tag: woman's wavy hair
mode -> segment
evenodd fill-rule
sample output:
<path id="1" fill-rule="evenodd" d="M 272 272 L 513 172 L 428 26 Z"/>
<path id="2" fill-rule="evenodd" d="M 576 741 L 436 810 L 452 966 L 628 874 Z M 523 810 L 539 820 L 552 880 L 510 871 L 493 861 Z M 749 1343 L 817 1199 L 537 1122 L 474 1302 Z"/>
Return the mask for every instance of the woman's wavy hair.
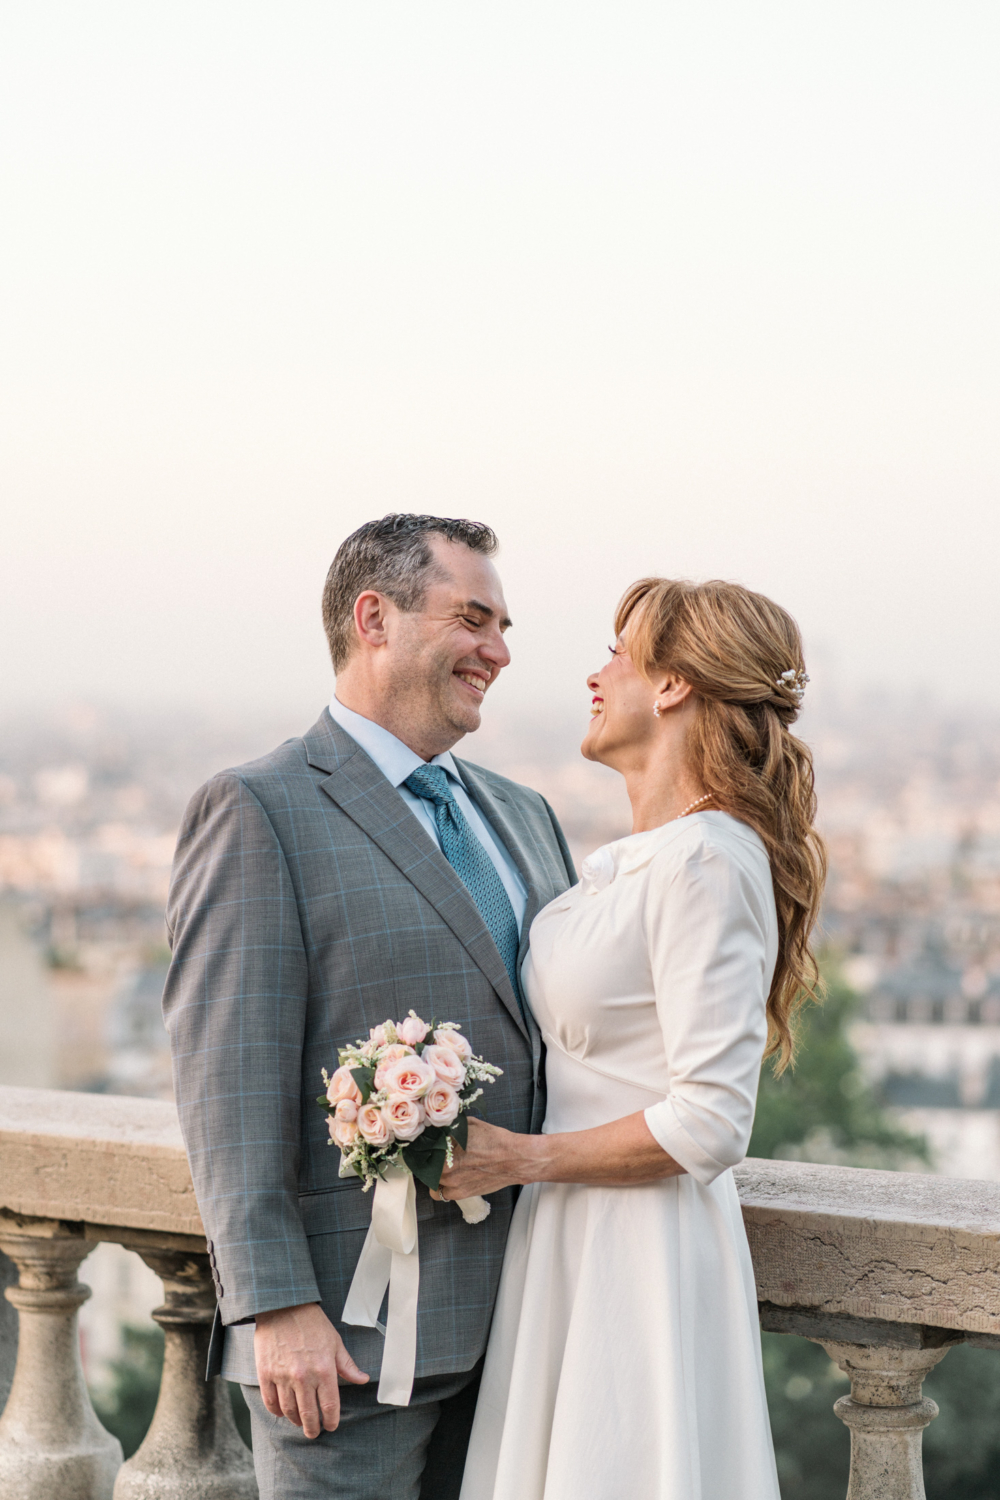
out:
<path id="1" fill-rule="evenodd" d="M 794 1056 L 796 1012 L 805 1000 L 818 998 L 819 970 L 809 941 L 818 916 L 827 865 L 825 845 L 815 827 L 816 803 L 812 758 L 808 747 L 790 732 L 800 710 L 801 679 L 787 674 L 805 674 L 800 634 L 794 620 L 770 599 L 734 583 L 643 578 L 632 585 L 620 601 L 614 624 L 638 670 L 648 677 L 671 670 L 691 685 L 699 709 L 690 742 L 691 767 L 718 807 L 753 828 L 765 843 L 771 866 L 779 929 L 779 953 L 767 1003 L 768 1039 L 765 1057 L 775 1057 L 775 1072 L 781 1073 Z"/>

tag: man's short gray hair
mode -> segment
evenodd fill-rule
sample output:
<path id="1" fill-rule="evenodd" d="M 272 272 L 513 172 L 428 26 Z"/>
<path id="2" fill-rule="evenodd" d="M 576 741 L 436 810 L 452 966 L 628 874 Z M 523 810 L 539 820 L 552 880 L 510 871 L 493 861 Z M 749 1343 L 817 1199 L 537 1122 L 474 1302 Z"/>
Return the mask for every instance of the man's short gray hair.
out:
<path id="1" fill-rule="evenodd" d="M 426 515 L 390 513 L 381 519 L 363 524 L 340 545 L 326 578 L 322 604 L 323 621 L 335 672 L 340 670 L 348 660 L 355 646 L 354 605 L 360 594 L 371 589 L 388 597 L 400 609 L 408 612 L 421 608 L 436 563 L 426 538 L 436 533 L 488 557 L 498 552 L 498 540 L 492 529 L 484 523 Z"/>

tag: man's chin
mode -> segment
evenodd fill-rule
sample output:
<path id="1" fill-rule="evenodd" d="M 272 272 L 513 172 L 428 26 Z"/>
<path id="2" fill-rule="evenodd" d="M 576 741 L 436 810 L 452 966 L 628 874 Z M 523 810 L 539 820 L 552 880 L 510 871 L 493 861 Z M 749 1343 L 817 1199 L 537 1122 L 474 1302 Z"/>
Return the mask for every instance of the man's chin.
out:
<path id="1" fill-rule="evenodd" d="M 481 711 L 475 707 L 463 708 L 463 712 L 452 720 L 457 731 L 464 735 L 477 731 L 481 726 Z"/>
<path id="2" fill-rule="evenodd" d="M 456 733 L 463 735 L 475 732 L 481 725 L 481 705 L 469 701 L 453 702 L 449 706 L 449 720 Z"/>

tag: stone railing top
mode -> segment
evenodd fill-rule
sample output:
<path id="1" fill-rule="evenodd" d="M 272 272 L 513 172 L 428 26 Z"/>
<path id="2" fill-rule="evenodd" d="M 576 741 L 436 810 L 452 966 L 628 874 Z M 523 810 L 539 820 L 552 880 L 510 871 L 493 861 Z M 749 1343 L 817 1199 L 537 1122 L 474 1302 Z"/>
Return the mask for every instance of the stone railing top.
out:
<path id="1" fill-rule="evenodd" d="M 752 1255 L 760 1300 L 781 1307 L 804 1308 L 816 1313 L 935 1327 L 978 1334 L 1000 1335 L 1000 1183 L 756 1159 L 749 1159 L 735 1173 Z"/>
<path id="2" fill-rule="evenodd" d="M 875 1221 L 948 1230 L 950 1235 L 964 1230 L 973 1236 L 1000 1239 L 1000 1182 L 948 1178 L 936 1175 L 886 1171 L 750 1158 L 734 1170 L 744 1210 L 765 1211 L 772 1208 L 787 1213 L 824 1214 L 859 1223 Z"/>
<path id="3" fill-rule="evenodd" d="M 760 1300 L 775 1307 L 1000 1336 L 1000 1184 L 779 1161 L 747 1160 L 735 1173 L 753 1258 Z M 0 1210 L 27 1217 L 167 1235 L 203 1235 L 175 1110 L 171 1104 L 141 1099 L 0 1087 Z"/>
<path id="4" fill-rule="evenodd" d="M 61 1091 L 0 1087 L 0 1208 L 19 1215 L 186 1235 L 204 1234 L 196 1204 L 175 1107 L 162 1101 Z"/>

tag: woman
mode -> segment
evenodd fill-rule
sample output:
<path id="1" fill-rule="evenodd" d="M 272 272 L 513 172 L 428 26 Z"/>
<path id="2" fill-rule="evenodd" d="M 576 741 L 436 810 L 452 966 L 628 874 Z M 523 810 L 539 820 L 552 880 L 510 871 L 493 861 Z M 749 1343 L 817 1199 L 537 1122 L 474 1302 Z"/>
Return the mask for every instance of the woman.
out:
<path id="1" fill-rule="evenodd" d="M 522 984 L 547 1045 L 548 1106 L 543 1136 L 520 1136 L 473 1121 L 467 1150 L 441 1182 L 448 1199 L 525 1183 L 512 1224 L 461 1500 L 777 1500 L 778 1490 L 763 1386 L 753 1273 L 731 1169 L 747 1151 L 762 1055 L 791 1060 L 793 1011 L 817 977 L 808 945 L 826 868 L 817 831 L 809 750 L 791 734 L 806 680 L 797 626 L 777 605 L 736 585 L 645 579 L 630 587 L 619 608 L 610 663 L 587 681 L 595 696 L 583 754 L 623 773 L 633 811 L 633 832 L 585 861 L 582 881 L 535 918 Z"/>

